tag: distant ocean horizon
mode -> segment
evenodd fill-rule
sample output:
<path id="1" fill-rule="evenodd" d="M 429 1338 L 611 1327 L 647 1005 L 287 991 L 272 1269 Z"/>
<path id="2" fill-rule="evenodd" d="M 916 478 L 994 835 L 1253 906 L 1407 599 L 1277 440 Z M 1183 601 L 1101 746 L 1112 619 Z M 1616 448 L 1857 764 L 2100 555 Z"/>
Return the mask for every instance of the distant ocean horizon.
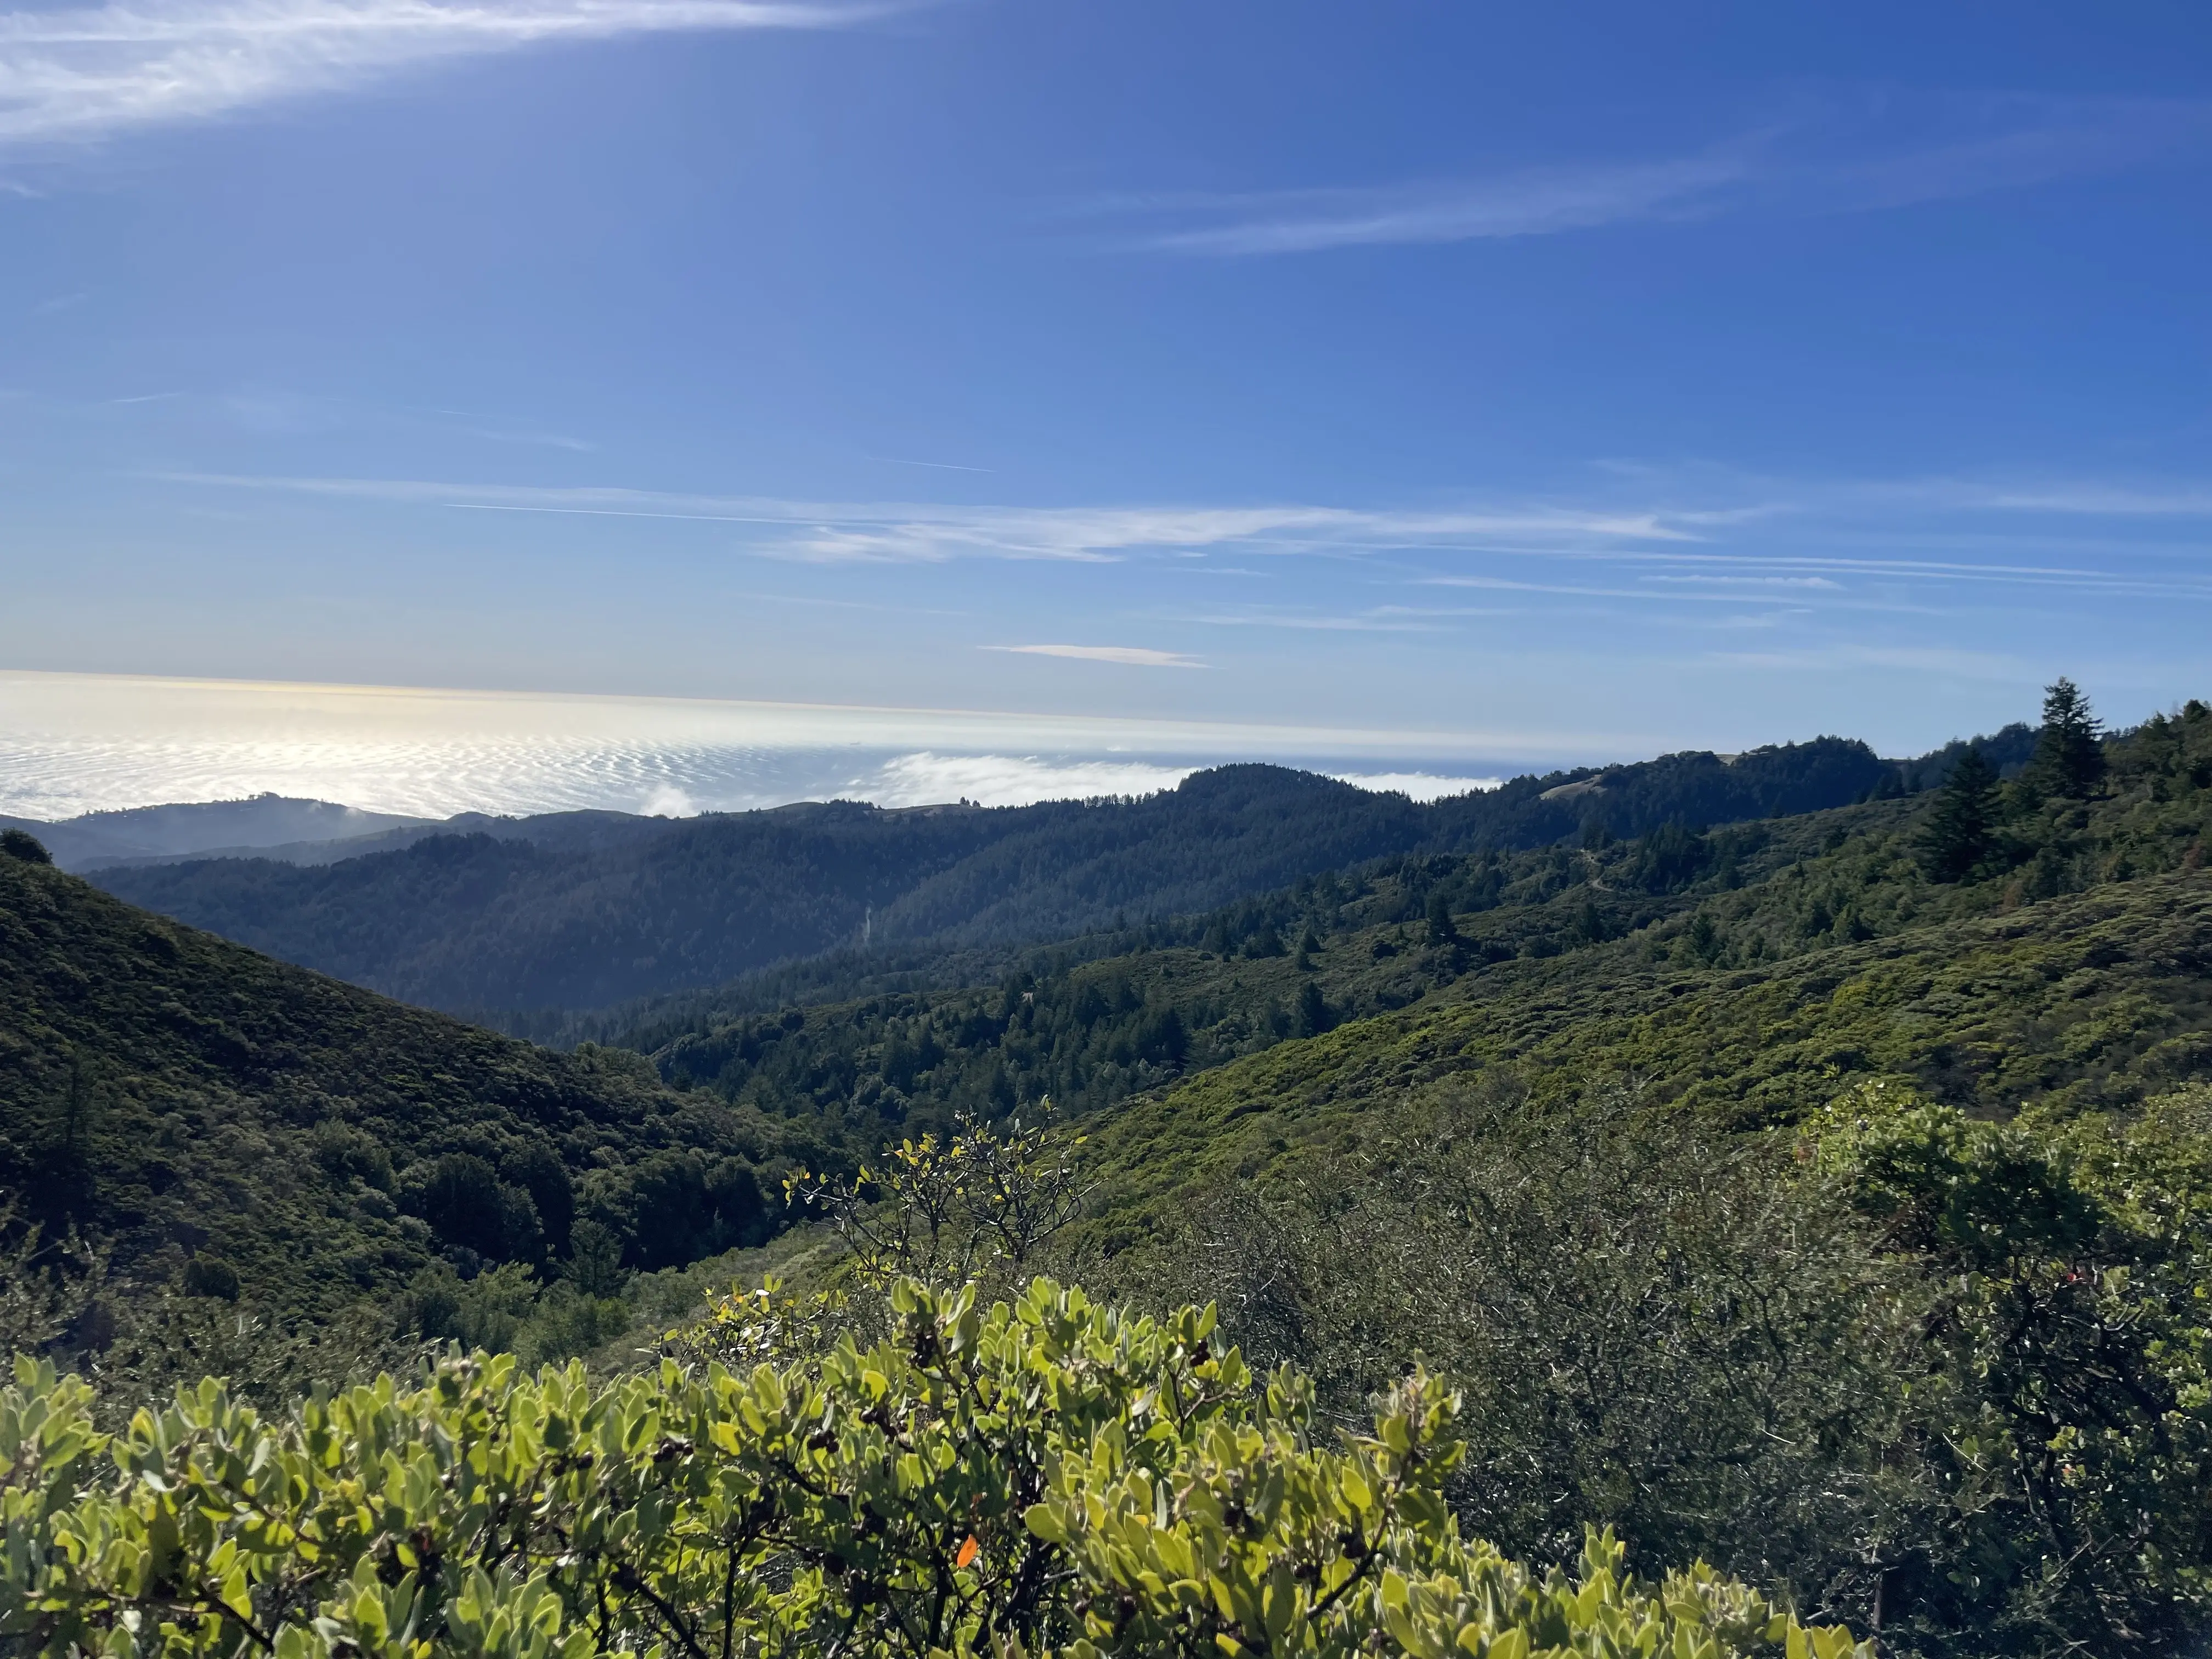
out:
<path id="1" fill-rule="evenodd" d="M 1567 757 L 1480 751 L 1480 739 L 1453 733 L 1382 732 L 1174 721 L 552 694 L 526 694 L 0 672 L 0 815 L 52 822 L 92 811 L 273 793 L 431 819 L 471 811 L 511 816 L 592 808 L 671 816 L 754 809 L 810 799 L 851 799 L 896 807 L 968 800 L 988 806 L 1158 792 L 1208 766 L 1257 759 L 1427 799 L 1494 787 L 1508 776 L 1572 763 Z"/>

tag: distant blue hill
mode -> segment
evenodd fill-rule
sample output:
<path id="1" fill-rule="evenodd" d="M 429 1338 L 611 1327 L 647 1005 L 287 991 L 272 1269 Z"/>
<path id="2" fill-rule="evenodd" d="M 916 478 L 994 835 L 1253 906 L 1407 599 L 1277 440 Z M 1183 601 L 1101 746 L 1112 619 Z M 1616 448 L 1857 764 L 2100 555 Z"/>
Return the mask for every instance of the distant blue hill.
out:
<path id="1" fill-rule="evenodd" d="M 329 844 L 424 823 L 421 818 L 368 811 L 333 803 L 264 794 L 236 800 L 162 805 L 91 813 L 58 822 L 0 817 L 0 828 L 17 828 L 36 836 L 63 869 L 84 872 L 118 863 L 180 856 L 260 854 L 278 847 Z"/>

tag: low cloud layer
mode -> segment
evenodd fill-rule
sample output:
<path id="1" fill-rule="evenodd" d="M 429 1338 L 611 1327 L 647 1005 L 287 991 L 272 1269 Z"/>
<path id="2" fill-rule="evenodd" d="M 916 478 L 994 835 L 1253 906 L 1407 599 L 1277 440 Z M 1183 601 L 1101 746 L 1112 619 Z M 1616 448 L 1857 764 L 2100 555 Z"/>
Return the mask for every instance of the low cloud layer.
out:
<path id="1" fill-rule="evenodd" d="M 1485 792 L 1501 787 L 1505 780 L 1498 777 L 1473 777 L 1443 775 L 1423 772 L 1394 772 L 1387 773 L 1339 773 L 1334 775 L 1338 781 L 1374 792 L 1401 793 L 1417 801 L 1425 802 L 1471 793 Z"/>
<path id="2" fill-rule="evenodd" d="M 184 801 L 236 799 L 266 792 L 433 819 L 466 811 L 511 815 L 583 810 L 612 810 L 673 817 L 774 806 L 796 800 L 842 799 L 900 808 L 965 801 L 985 806 L 1018 806 L 1049 800 L 1143 796 L 1176 787 L 1198 763 L 1074 755 L 961 754 L 925 750 L 885 756 L 848 750 L 464 740 L 270 745 L 204 741 L 195 744 L 84 742 L 39 753 L 0 734 L 0 814 L 51 821 L 94 811 Z M 1498 780 L 1395 771 L 1336 774 L 1342 781 L 1425 800 L 1496 786 Z"/>
<path id="3" fill-rule="evenodd" d="M 266 792 L 410 816 L 441 818 L 466 810 L 514 814 L 596 808 L 678 816 L 836 798 L 907 805 L 969 799 L 991 805 L 1149 793 L 1173 787 L 1199 767 L 1253 758 L 1352 775 L 1364 787 L 1449 793 L 1481 781 L 1450 775 L 1455 761 L 1526 753 L 1541 764 L 1655 751 L 1652 738 L 1474 739 L 1464 736 L 929 711 L 61 675 L 0 672 L 0 815 L 52 821 L 88 812 L 173 802 L 235 799 Z"/>
<path id="4" fill-rule="evenodd" d="M 891 758 L 870 777 L 854 781 L 857 795 L 886 805 L 904 806 L 967 800 L 986 806 L 1025 805 L 1045 800 L 1146 795 L 1176 787 L 1197 768 L 1109 759 L 1077 760 L 993 755 L 942 755 L 925 751 Z"/>

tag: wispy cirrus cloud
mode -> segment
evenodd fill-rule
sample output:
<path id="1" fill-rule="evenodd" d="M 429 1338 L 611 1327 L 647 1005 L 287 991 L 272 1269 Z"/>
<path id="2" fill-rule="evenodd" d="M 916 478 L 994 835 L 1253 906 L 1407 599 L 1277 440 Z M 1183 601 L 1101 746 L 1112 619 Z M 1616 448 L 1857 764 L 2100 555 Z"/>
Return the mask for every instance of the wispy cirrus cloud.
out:
<path id="1" fill-rule="evenodd" d="M 110 4 L 0 12 L 0 145 L 11 148 L 107 138 L 129 131 L 219 117 L 306 94 L 338 92 L 410 67 L 557 41 L 599 40 L 647 33 L 829 28 L 852 25 L 893 10 L 896 2 L 842 3 L 837 0 L 116 0 Z"/>
<path id="2" fill-rule="evenodd" d="M 1653 583 L 1693 585 L 1767 589 L 1792 587 L 1834 590 L 1840 585 L 1824 576 L 1744 575 L 1698 573 L 1695 574 L 1661 574 L 1644 576 L 1642 580 Z"/>
<path id="3" fill-rule="evenodd" d="M 1715 589 L 1617 586 L 1601 586 L 1582 584 L 1543 583 L 1483 575 L 1444 575 L 1422 578 L 1422 585 L 1506 592 L 1647 600 L 1730 604 L 1772 604 L 1774 584 L 1835 590 L 1839 585 L 1826 579 L 1742 576 L 1640 577 L 1642 582 L 1708 582 L 1717 585 Z"/>
<path id="4" fill-rule="evenodd" d="M 1206 613 L 1176 617 L 1170 620 L 1197 625 L 1330 632 L 1435 632 L 1434 624 L 1404 618 L 1427 614 L 1397 606 L 1383 606 L 1350 615 L 1266 611 Z"/>
<path id="5" fill-rule="evenodd" d="M 1469 177 L 1224 193 L 1167 192 L 1106 197 L 1082 204 L 1080 213 L 1121 228 L 1109 239 L 1120 248 L 1216 257 L 1267 256 L 1363 246 L 1437 244 L 1534 237 L 1631 223 L 1686 223 L 1747 212 L 1826 214 L 1872 211 L 2094 175 L 2179 156 L 2212 154 L 2212 104 L 2175 100 L 2069 99 L 2029 94 L 1887 94 L 1845 101 L 1829 98 L 1768 125 L 1683 155 L 1510 168 Z"/>
<path id="6" fill-rule="evenodd" d="M 1961 505 L 1985 507 L 1996 511 L 2128 518 L 2212 518 L 2212 490 L 2202 489 L 2155 489 L 2086 484 L 2055 488 L 1960 490 Z"/>
<path id="7" fill-rule="evenodd" d="M 1521 169 L 1484 179 L 1218 194 L 1173 193 L 1103 198 L 1090 208 L 1102 218 L 1124 220 L 1134 227 L 1115 240 L 1133 249 L 1214 256 L 1248 256 L 1312 252 L 1359 245 L 1439 243 L 1546 235 L 1628 221 L 1711 216 L 1719 194 L 1751 177 L 1750 161 L 1740 154 L 1725 151 L 1662 162 Z"/>
<path id="8" fill-rule="evenodd" d="M 546 432 L 510 431 L 485 428 L 467 428 L 467 435 L 488 441 L 560 449 L 577 453 L 588 453 L 599 447 L 587 441 L 557 433 Z"/>
<path id="9" fill-rule="evenodd" d="M 1144 554 L 1234 547 L 1247 552 L 1364 554 L 1424 548 L 1486 537 L 1512 536 L 1561 545 L 1673 544 L 1701 540 L 1699 528 L 1661 512 L 1519 505 L 1456 510 L 1346 508 L 1300 503 L 1220 507 L 1171 505 L 1030 507 L 905 502 L 830 502 L 665 493 L 606 487 L 541 488 L 398 480 L 172 473 L 165 480 L 201 486 L 436 507 L 451 510 L 649 520 L 746 527 L 752 552 L 815 562 L 933 562 L 972 556 L 1100 562 Z"/>
<path id="10" fill-rule="evenodd" d="M 1047 643 L 1019 645 L 987 645 L 979 648 L 990 651 L 1067 659 L 1133 666 L 1179 668 L 1203 668 L 1206 663 L 1188 654 L 1139 647 Z"/>
<path id="11" fill-rule="evenodd" d="M 2151 520 L 2212 518 L 2212 498 L 2193 480 L 2058 479 L 2037 486 L 1943 479 L 1642 481 L 1607 484 L 1585 502 L 1483 498 L 1456 507 L 1175 504 L 1028 506 L 900 501 L 833 501 L 658 492 L 599 486 L 553 488 L 379 479 L 167 473 L 156 477 L 189 488 L 262 492 L 485 515 L 518 514 L 728 529 L 732 552 L 801 563 L 940 563 L 969 559 L 1146 564 L 1168 573 L 1194 564 L 1189 555 L 1229 552 L 1287 571 L 1292 558 L 1366 568 L 1361 579 L 1481 591 L 1516 605 L 1525 598 L 1636 599 L 1699 609 L 1796 600 L 1830 610 L 1896 610 L 1906 588 L 1966 592 L 1994 586 L 2052 596 L 2064 590 L 2212 600 L 2212 578 L 2199 574 L 2204 547 L 2195 530 L 2172 548 L 2143 546 L 2129 528 Z M 1205 613 L 1175 619 L 1243 627 L 1374 631 L 1419 630 L 1411 612 L 1338 600 L 1263 606 L 1209 602 Z M 2046 559 L 2042 515 L 2097 532 L 2080 559 Z"/>

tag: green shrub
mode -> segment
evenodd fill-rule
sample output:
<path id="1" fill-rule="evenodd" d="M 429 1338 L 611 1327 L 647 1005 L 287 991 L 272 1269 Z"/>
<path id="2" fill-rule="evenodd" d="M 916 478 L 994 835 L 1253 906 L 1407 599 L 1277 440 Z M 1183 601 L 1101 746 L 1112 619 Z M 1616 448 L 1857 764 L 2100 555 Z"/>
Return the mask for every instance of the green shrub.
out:
<path id="1" fill-rule="evenodd" d="M 1041 1279 L 1012 1303 L 979 1310 L 973 1292 L 896 1288 L 896 1334 L 865 1352 L 850 1341 L 786 1369 L 678 1366 L 594 1389 L 580 1365 L 525 1376 L 511 1357 L 449 1358 L 409 1390 L 386 1378 L 264 1419 L 211 1379 L 109 1440 L 94 1431 L 89 1388 L 27 1359 L 0 1398 L 0 1492 L 9 1547 L 0 1559 L 0 1643 L 39 1654 L 579 1656 L 595 1653 L 1072 1656 L 1398 1653 L 1520 1659 L 1539 1655 L 1869 1656 L 1841 1629 L 1806 1629 L 1753 1592 L 1701 1569 L 1649 1585 L 1624 1575 L 1619 1546 L 1594 1534 L 1577 1572 L 1534 1573 L 1457 1535 L 1439 1486 L 1456 1462 L 1451 1395 L 1417 1374 L 1382 1401 L 1370 1434 L 1328 1443 L 1295 1373 L 1256 1384 L 1236 1352 L 1214 1347 L 1211 1310 L 1133 1320 Z M 720 1317 L 742 1326 L 761 1304 L 736 1297 Z"/>

